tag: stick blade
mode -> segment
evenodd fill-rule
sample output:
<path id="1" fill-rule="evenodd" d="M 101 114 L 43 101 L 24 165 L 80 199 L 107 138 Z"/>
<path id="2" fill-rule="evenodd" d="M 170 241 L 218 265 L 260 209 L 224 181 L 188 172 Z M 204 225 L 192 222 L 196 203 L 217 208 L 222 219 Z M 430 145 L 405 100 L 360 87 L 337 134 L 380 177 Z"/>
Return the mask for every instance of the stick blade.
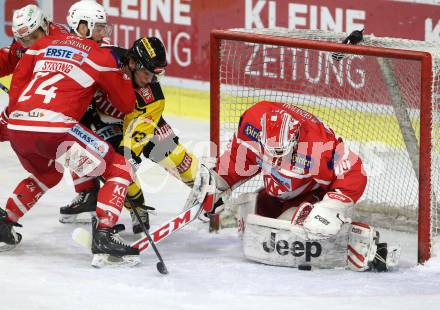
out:
<path id="1" fill-rule="evenodd" d="M 164 263 L 160 262 L 158 262 L 156 266 L 158 271 L 162 274 L 166 275 L 167 274 L 169 273 Z"/>
<path id="2" fill-rule="evenodd" d="M 90 249 L 92 245 L 92 236 L 89 231 L 81 227 L 77 227 L 72 233 L 72 238 L 74 241 L 74 242 L 83 247 L 86 248 Z"/>

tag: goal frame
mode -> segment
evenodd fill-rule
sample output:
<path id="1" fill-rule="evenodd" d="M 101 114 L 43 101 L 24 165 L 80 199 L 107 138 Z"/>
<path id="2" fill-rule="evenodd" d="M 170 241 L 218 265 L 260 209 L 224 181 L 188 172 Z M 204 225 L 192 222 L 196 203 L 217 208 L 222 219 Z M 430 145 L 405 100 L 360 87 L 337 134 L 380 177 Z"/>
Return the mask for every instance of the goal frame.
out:
<path id="1" fill-rule="evenodd" d="M 431 127 L 421 124 L 432 124 L 432 58 L 430 53 L 425 52 L 356 45 L 349 45 L 338 43 L 327 42 L 250 33 L 227 30 L 212 30 L 210 36 L 210 127 L 211 155 L 218 157 L 220 148 L 220 49 L 222 40 L 246 42 L 296 48 L 302 48 L 323 51 L 400 59 L 421 61 L 420 100 L 420 120 L 419 169 L 418 248 L 418 263 L 425 263 L 431 256 Z"/>

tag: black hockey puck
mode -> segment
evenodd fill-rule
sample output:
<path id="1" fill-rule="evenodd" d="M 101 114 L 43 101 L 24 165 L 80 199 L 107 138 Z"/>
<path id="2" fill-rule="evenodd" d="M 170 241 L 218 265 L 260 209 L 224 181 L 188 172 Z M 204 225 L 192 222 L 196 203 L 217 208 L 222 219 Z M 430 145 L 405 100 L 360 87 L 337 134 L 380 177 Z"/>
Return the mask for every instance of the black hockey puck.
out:
<path id="1" fill-rule="evenodd" d="M 310 265 L 299 265 L 298 268 L 299 270 L 310 271 L 312 269 Z"/>

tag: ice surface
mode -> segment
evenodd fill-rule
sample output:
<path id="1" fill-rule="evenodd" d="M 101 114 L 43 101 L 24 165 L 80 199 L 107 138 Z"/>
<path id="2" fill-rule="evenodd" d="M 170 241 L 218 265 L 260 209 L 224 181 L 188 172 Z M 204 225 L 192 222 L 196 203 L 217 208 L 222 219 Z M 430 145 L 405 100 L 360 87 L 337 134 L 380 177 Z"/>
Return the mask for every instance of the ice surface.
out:
<path id="1" fill-rule="evenodd" d="M 58 223 L 58 208 L 72 199 L 75 195 L 66 177 L 57 187 L 46 194 L 34 208 L 21 220 L 23 239 L 21 246 L 10 252 L 0 253 L 0 309 L 125 309 L 211 309 L 383 309 L 440 309 L 440 258 L 434 258 L 424 266 L 415 266 L 416 235 L 382 231 L 383 239 L 400 243 L 405 248 L 401 267 L 398 271 L 387 273 L 359 273 L 343 270 L 323 270 L 301 271 L 294 269 L 267 266 L 247 261 L 243 258 L 239 239 L 233 229 L 226 229 L 217 234 L 209 234 L 205 225 L 195 222 L 161 243 L 159 248 L 170 272 L 168 276 L 159 275 L 155 267 L 157 260 L 152 252 L 147 252 L 142 256 L 143 264 L 134 268 L 112 269 L 95 269 L 90 266 L 91 258 L 89 251 L 74 244 L 70 237 L 75 226 Z M 152 218 L 153 224 L 159 224 L 179 211 L 189 190 L 152 164 L 145 164 L 140 172 L 148 203 L 158 209 L 159 215 Z M 7 142 L 0 145 L 0 163 L 2 170 L 0 174 L 0 205 L 4 206 L 8 196 L 19 181 L 26 176 Z M 171 124 L 178 130 L 183 142 L 200 155 L 206 148 L 209 133 L 208 123 L 186 119 L 167 117 Z M 121 221 L 130 229 L 128 214 L 124 210 Z M 129 230 L 124 236 L 130 237 Z"/>

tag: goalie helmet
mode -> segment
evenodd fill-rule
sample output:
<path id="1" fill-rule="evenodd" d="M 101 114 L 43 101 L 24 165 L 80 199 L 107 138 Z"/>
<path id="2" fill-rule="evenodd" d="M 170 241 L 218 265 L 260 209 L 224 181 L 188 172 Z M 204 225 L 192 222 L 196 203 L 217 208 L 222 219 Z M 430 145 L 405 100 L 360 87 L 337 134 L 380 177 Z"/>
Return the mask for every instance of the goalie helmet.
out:
<path id="1" fill-rule="evenodd" d="M 32 34 L 36 31 L 41 28 L 47 36 L 48 32 L 48 22 L 41 9 L 33 4 L 31 4 L 17 10 L 13 12 L 12 27 L 12 31 L 14 36 L 16 40 L 25 44 L 26 38 Z"/>
<path id="2" fill-rule="evenodd" d="M 289 114 L 280 110 L 276 110 L 264 113 L 261 119 L 261 124 L 260 143 L 265 151 L 270 157 L 279 158 L 291 153 L 292 150 L 297 147 L 299 135 L 300 125 L 299 121 L 295 119 Z"/>
<path id="3" fill-rule="evenodd" d="M 78 32 L 78 27 L 81 21 L 86 22 L 88 27 L 89 31 L 86 37 L 91 39 L 92 33 L 95 28 L 96 24 L 107 24 L 107 15 L 103 6 L 93 1 L 87 1 L 83 0 L 73 4 L 69 9 L 67 17 L 67 21 L 68 25 L 77 35 L 81 36 Z"/>
<path id="4" fill-rule="evenodd" d="M 165 48 L 161 40 L 155 37 L 143 37 L 143 38 L 136 40 L 130 50 L 129 54 L 133 57 L 136 62 L 136 69 L 138 70 L 143 67 L 144 68 L 155 75 L 162 75 L 165 71 L 165 67 L 167 66 L 166 53 Z"/>

